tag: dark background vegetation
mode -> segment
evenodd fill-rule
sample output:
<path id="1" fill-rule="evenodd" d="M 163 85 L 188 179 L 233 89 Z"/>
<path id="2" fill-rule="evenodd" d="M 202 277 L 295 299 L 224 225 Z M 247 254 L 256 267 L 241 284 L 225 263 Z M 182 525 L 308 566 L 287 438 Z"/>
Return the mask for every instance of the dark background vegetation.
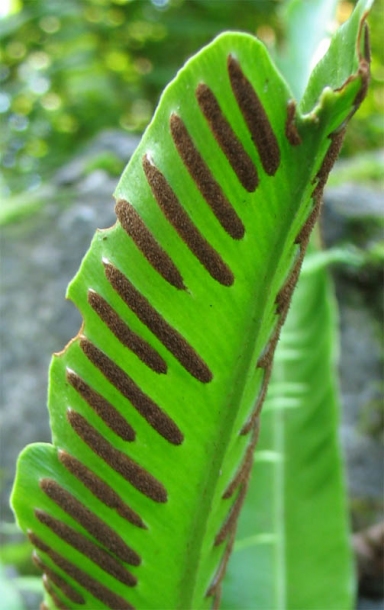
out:
<path id="1" fill-rule="evenodd" d="M 5 197 L 34 190 L 93 136 L 105 128 L 116 128 L 140 134 L 149 121 L 162 90 L 189 56 L 223 30 L 234 29 L 255 33 L 271 47 L 282 42 L 284 31 L 281 10 L 284 2 L 280 0 L 64 0 L 14 0 L 15 12 L 0 20 L 0 57 L 1 177 L 0 186 Z M 384 0 L 376 0 L 371 21 L 373 56 L 373 78 L 369 96 L 352 125 L 344 149 L 344 154 L 378 147 L 382 141 L 384 96 Z M 119 174 L 122 168 L 119 160 L 107 156 L 99 160 L 111 173 Z M 340 2 L 339 20 L 346 19 L 353 6 L 353 2 Z"/>

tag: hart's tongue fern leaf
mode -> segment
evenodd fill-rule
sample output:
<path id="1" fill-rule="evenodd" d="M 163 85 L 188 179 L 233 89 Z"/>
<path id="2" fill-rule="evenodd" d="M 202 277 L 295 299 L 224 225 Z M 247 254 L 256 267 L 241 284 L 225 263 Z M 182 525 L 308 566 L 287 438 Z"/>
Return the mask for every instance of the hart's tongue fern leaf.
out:
<path id="1" fill-rule="evenodd" d="M 236 521 L 246 490 L 259 424 L 259 416 L 271 371 L 272 358 L 314 222 L 318 216 L 323 185 L 341 144 L 344 125 L 361 100 L 368 76 L 366 57 L 348 49 L 351 67 L 347 75 L 334 76 L 329 89 L 323 80 L 305 113 L 298 112 L 289 89 L 270 60 L 264 47 L 250 35 L 225 33 L 187 63 L 164 94 L 154 118 L 117 187 L 116 225 L 97 233 L 68 294 L 84 316 L 81 331 L 61 353 L 54 356 L 50 372 L 49 406 L 53 439 L 52 445 L 34 444 L 21 454 L 12 502 L 19 521 L 35 547 L 34 561 L 43 570 L 47 608 L 200 609 L 218 605 L 220 584 L 233 541 Z M 348 31 L 356 37 L 362 12 Z"/>

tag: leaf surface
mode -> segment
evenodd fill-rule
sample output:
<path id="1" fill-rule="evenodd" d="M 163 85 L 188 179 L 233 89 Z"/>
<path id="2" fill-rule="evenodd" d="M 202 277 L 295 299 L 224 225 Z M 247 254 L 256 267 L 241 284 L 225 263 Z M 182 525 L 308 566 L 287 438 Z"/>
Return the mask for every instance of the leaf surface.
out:
<path id="1" fill-rule="evenodd" d="M 276 352 L 273 372 L 261 418 L 261 433 L 254 457 L 254 463 L 249 488 L 239 521 L 234 549 L 223 584 L 222 609 L 291 608 L 297 610 L 353 608 L 355 595 L 354 576 L 342 459 L 339 443 L 338 414 L 340 409 L 335 382 L 335 332 L 336 320 L 334 298 L 324 263 L 333 254 L 322 250 L 317 231 L 304 261 L 304 266 Z M 327 0 L 318 0 L 310 5 L 299 0 L 287 3 L 285 20 L 287 41 L 277 58 L 279 67 L 296 93 L 301 96 L 310 71 L 311 57 L 330 32 L 328 27 L 337 3 Z M 345 50 L 355 48 L 356 15 L 345 27 L 341 61 L 350 62 Z M 332 48 L 324 63 L 335 63 Z M 358 16 L 370 7 L 360 5 Z"/>
<path id="2" fill-rule="evenodd" d="M 236 542 L 223 586 L 223 610 L 231 610 L 240 606 L 245 610 L 256 608 L 311 610 L 352 608 L 354 599 L 354 569 L 352 563 L 342 464 L 338 439 L 338 414 L 334 374 L 335 364 L 335 307 L 327 271 L 321 266 L 306 272 L 311 263 L 310 255 L 304 262 L 304 266 L 276 352 L 272 376 L 262 414 L 260 438 L 254 456 L 254 465 L 246 501 L 240 516 Z"/>
<path id="3" fill-rule="evenodd" d="M 84 323 L 78 335 L 51 363 L 49 400 L 53 445 L 34 444 L 21 453 L 12 501 L 19 521 L 36 547 L 36 561 L 45 574 L 47 607 L 130 608 L 209 609 L 219 598 L 220 583 L 231 547 L 237 515 L 244 497 L 258 426 L 259 412 L 270 375 L 272 358 L 313 223 L 318 213 L 321 190 L 342 138 L 335 134 L 350 115 L 367 75 L 358 73 L 359 57 L 354 54 L 354 70 L 343 89 L 324 91 L 310 115 L 296 114 L 291 93 L 259 41 L 245 34 L 223 34 L 188 62 L 164 93 L 153 120 L 122 177 L 116 192 L 118 221 L 112 228 L 98 232 L 67 294 L 83 314 Z"/>

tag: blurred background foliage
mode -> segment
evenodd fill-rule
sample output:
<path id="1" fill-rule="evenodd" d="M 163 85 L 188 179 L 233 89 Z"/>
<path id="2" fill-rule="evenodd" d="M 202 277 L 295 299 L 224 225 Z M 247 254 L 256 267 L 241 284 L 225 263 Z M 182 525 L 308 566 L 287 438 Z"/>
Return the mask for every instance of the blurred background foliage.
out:
<path id="1" fill-rule="evenodd" d="M 90 139 L 104 129 L 113 127 L 140 134 L 150 120 L 161 92 L 189 56 L 223 30 L 234 29 L 255 33 L 270 47 L 282 43 L 284 37 L 283 0 L 64 0 L 3 0 L 0 22 L 0 71 L 1 169 L 0 188 L 6 197 L 27 191 L 33 191 Z M 370 93 L 348 133 L 343 154 L 349 155 L 356 151 L 376 148 L 383 144 L 384 73 L 384 0 L 377 0 L 370 19 L 373 51 L 373 75 Z M 353 2 L 339 2 L 339 21 L 345 20 L 353 8 Z M 118 175 L 123 167 L 112 164 L 108 169 Z"/>

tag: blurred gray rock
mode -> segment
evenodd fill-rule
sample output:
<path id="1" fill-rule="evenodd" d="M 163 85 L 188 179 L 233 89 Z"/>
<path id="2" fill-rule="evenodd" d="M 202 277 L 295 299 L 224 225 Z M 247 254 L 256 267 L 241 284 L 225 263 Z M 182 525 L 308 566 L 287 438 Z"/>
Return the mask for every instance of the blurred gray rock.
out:
<path id="1" fill-rule="evenodd" d="M 326 205 L 330 211 L 346 219 L 364 219 L 368 217 L 383 219 L 384 209 L 383 195 L 381 191 L 375 188 L 349 182 L 336 187 L 328 188 L 326 194 Z"/>
<path id="2" fill-rule="evenodd" d="M 60 186 L 72 184 L 76 183 L 82 180 L 92 162 L 100 156 L 104 156 L 110 153 L 125 162 L 129 160 L 141 139 L 136 136 L 126 136 L 117 130 L 110 129 L 102 132 L 97 137 L 85 146 L 82 152 L 78 154 L 62 168 L 57 173 L 55 179 L 56 185 Z"/>
<path id="3" fill-rule="evenodd" d="M 384 610 L 384 600 L 377 600 L 366 598 L 360 598 L 358 602 L 357 609 L 355 610 Z"/>

